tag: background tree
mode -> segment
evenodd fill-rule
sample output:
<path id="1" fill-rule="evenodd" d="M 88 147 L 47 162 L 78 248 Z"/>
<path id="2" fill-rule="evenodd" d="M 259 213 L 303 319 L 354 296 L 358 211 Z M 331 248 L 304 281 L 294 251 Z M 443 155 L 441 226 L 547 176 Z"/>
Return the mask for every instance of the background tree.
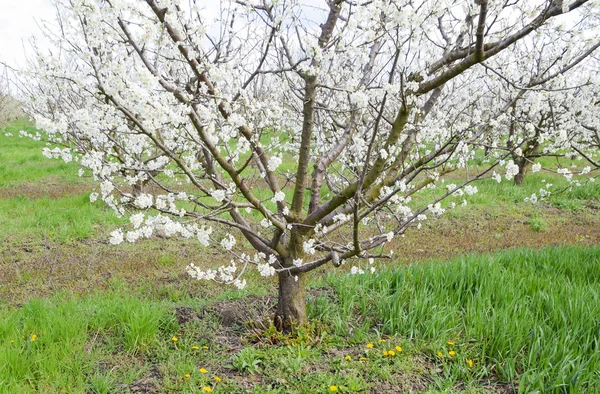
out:
<path id="1" fill-rule="evenodd" d="M 596 2 L 587 0 L 490 2 L 485 0 L 448 2 L 430 0 L 353 2 L 338 0 L 305 4 L 294 1 L 222 1 L 216 9 L 174 0 L 148 0 L 139 3 L 120 0 L 57 0 L 58 28 L 46 30 L 55 48 L 47 55 L 38 51 L 34 64 L 22 77 L 29 92 L 28 111 L 55 142 L 74 148 L 47 149 L 46 155 L 77 160 L 100 184 L 100 198 L 120 214 L 130 216 L 132 229 L 112 232 L 111 243 L 132 242 L 161 230 L 166 236 L 196 237 L 203 246 L 215 245 L 233 254 L 231 264 L 213 269 L 187 268 L 192 277 L 245 286 L 243 275 L 253 265 L 263 277 L 277 275 L 280 295 L 274 323 L 285 332 L 306 321 L 305 274 L 325 264 L 353 261 L 352 272 L 366 272 L 374 258 L 389 257 L 383 246 L 427 218 L 437 216 L 477 191 L 470 183 L 485 176 L 499 177 L 499 162 L 506 165 L 505 178 L 512 179 L 519 167 L 506 164 L 506 150 L 482 171 L 469 171 L 468 162 L 492 128 L 508 116 L 518 97 L 492 108 L 484 106 L 490 91 L 481 90 L 481 80 L 492 80 L 483 64 L 515 61 L 514 44 L 543 30 L 554 39 L 540 61 L 555 63 L 567 43 L 559 39 L 568 33 L 559 28 L 566 18 L 582 20 L 598 13 Z M 460 182 L 440 187 L 447 173 L 460 170 Z M 583 45 L 593 45 L 593 38 L 581 37 Z"/>
<path id="2" fill-rule="evenodd" d="M 21 103 L 12 96 L 9 74 L 7 69 L 3 67 L 0 67 L 0 128 L 13 120 L 17 119 L 23 115 L 21 108 Z"/>

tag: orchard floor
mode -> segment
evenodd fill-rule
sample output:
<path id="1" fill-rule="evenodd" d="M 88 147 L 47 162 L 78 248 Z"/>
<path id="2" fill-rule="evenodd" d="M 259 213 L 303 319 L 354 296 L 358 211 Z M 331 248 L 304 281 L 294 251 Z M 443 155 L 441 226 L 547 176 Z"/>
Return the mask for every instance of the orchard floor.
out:
<path id="1" fill-rule="evenodd" d="M 230 259 L 217 250 L 202 248 L 192 241 L 155 238 L 135 244 L 108 245 L 108 232 L 124 223 L 101 205 L 88 203 L 95 184 L 77 176 L 76 166 L 44 159 L 40 152 L 44 143 L 18 138 L 19 129 L 34 130 L 22 120 L 0 131 L 0 367 L 0 393 L 27 392 L 154 393 L 197 392 L 206 387 L 216 392 L 295 393 L 330 392 L 335 385 L 339 392 L 397 393 L 412 392 L 598 392 L 600 380 L 595 344 L 600 336 L 596 320 L 600 313 L 587 304 L 600 304 L 600 185 L 589 183 L 576 190 L 563 190 L 535 206 L 522 200 L 540 188 L 540 181 L 562 182 L 552 174 L 533 174 L 525 187 L 483 183 L 474 202 L 393 240 L 394 260 L 380 262 L 374 278 L 347 277 L 349 267 L 327 268 L 313 274 L 308 296 L 312 326 L 291 337 L 282 337 L 268 326 L 275 299 L 275 282 L 262 283 L 256 273 L 249 274 L 249 288 L 239 291 L 192 280 L 184 271 L 188 264 L 212 266 Z M 504 283 L 513 309 L 502 309 L 491 290 L 496 282 Z M 412 297 L 396 299 L 398 274 Z M 472 287 L 484 295 L 488 289 L 490 304 L 478 305 Z M 460 289 L 474 297 L 446 304 Z M 580 314 L 580 324 L 552 313 Z M 373 306 L 399 310 L 400 320 Z M 508 335 L 486 324 L 492 321 L 507 327 Z M 581 263 L 581 276 L 571 271 L 566 261 L 576 267 Z M 511 293 L 513 288 L 530 289 L 531 293 Z M 477 282 L 489 274 L 489 282 Z M 466 255 L 501 252 L 493 255 Z"/>

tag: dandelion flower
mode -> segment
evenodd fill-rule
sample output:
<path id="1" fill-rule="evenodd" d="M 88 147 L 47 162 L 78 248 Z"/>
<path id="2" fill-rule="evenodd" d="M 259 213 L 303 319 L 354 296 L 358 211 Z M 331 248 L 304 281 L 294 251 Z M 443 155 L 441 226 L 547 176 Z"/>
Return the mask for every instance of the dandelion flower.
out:
<path id="1" fill-rule="evenodd" d="M 35 341 L 37 337 L 37 336 L 36 334 L 32 334 L 31 337 L 31 341 Z"/>
<path id="2" fill-rule="evenodd" d="M 398 346 L 395 347 L 395 348 L 397 352 L 402 352 L 402 347 Z"/>
<path id="3" fill-rule="evenodd" d="M 436 354 L 440 357 L 444 356 L 442 355 L 444 354 L 440 351 Z"/>
<path id="4" fill-rule="evenodd" d="M 449 341 L 446 343 L 451 346 L 455 345 L 454 344 L 454 343 L 455 342 Z"/>
<path id="5" fill-rule="evenodd" d="M 365 346 L 369 349 L 373 348 L 373 344 L 371 343 L 369 343 Z"/>
<path id="6" fill-rule="evenodd" d="M 338 387 L 334 385 L 332 385 L 331 387 L 330 385 L 330 390 L 331 392 L 335 392 L 338 391 Z"/>
<path id="7" fill-rule="evenodd" d="M 188 373 L 183 376 L 187 379 L 188 379 L 192 376 Z"/>
<path id="8" fill-rule="evenodd" d="M 395 356 L 395 352 L 394 350 L 390 350 L 389 349 L 388 354 L 390 357 L 394 357 Z"/>
<path id="9" fill-rule="evenodd" d="M 190 347 L 194 350 L 199 350 L 199 347 L 194 345 L 195 346 Z"/>
<path id="10" fill-rule="evenodd" d="M 174 336 L 170 339 L 174 342 L 177 342 L 178 340 L 178 338 Z"/>
<path id="11" fill-rule="evenodd" d="M 204 374 L 208 372 L 207 371 L 205 368 L 201 368 L 200 367 L 199 372 Z"/>
<path id="12" fill-rule="evenodd" d="M 346 355 L 344 359 L 348 361 L 351 360 L 351 357 L 352 356 L 348 355 L 347 356 Z"/>
<path id="13" fill-rule="evenodd" d="M 222 381 L 222 379 L 220 377 L 216 376 L 215 375 L 214 380 L 218 383 Z"/>
<path id="14" fill-rule="evenodd" d="M 365 357 L 360 357 L 359 361 L 360 360 L 361 361 L 365 361 L 368 359 Z"/>
<path id="15" fill-rule="evenodd" d="M 379 342 L 382 343 L 387 342 L 385 339 L 380 339 Z"/>
<path id="16" fill-rule="evenodd" d="M 208 346 L 204 346 L 202 347 L 204 350 L 208 350 Z"/>
<path id="17" fill-rule="evenodd" d="M 473 366 L 473 361 L 470 359 L 469 360 L 468 358 L 467 363 L 470 368 Z"/>
<path id="18" fill-rule="evenodd" d="M 455 356 L 456 354 L 456 352 L 454 351 L 450 351 L 447 353 L 451 356 Z"/>
<path id="19" fill-rule="evenodd" d="M 203 387 L 202 391 L 203 389 L 203 391 L 208 393 L 212 392 L 212 389 L 209 387 Z"/>
<path id="20" fill-rule="evenodd" d="M 389 355 L 388 351 L 383 351 L 383 356 L 387 357 Z"/>

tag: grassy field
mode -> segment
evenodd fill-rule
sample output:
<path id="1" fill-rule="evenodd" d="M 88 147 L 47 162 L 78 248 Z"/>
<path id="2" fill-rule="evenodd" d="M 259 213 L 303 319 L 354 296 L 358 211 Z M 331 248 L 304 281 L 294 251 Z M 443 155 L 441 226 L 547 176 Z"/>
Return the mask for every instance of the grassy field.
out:
<path id="1" fill-rule="evenodd" d="M 123 223 L 100 203 L 90 204 L 89 195 L 96 187 L 90 179 L 77 176 L 77 166 L 46 159 L 40 154 L 44 143 L 18 137 L 20 130 L 34 131 L 26 121 L 17 121 L 0 132 L 0 393 L 111 393 L 144 392 L 299 393 L 354 392 L 385 393 L 426 392 L 435 393 L 600 392 L 598 339 L 600 335 L 600 182 L 572 189 L 552 173 L 532 174 L 521 189 L 508 182 L 482 181 L 468 208 L 458 208 L 393 242 L 398 259 L 380 265 L 375 276 L 348 276 L 345 269 L 328 268 L 313 274 L 309 297 L 309 312 L 313 325 L 288 338 L 278 334 L 267 324 L 276 300 L 274 281 L 263 283 L 255 272 L 248 277 L 249 286 L 241 291 L 193 281 L 183 270 L 191 261 L 198 265 L 221 261 L 228 257 L 185 240 L 150 239 L 134 245 L 109 246 L 107 233 Z M 522 200 L 543 186 L 543 180 L 557 186 L 549 201 L 534 206 Z"/>

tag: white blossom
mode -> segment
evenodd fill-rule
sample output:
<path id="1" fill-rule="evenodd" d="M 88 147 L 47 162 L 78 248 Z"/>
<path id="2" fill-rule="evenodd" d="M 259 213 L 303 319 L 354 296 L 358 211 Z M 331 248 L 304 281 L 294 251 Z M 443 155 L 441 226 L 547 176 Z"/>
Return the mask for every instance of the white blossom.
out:
<path id="1" fill-rule="evenodd" d="M 115 245 L 117 245 L 123 242 L 124 238 L 124 235 L 122 230 L 121 229 L 117 229 L 110 233 L 110 241 L 109 239 L 110 244 Z"/>
<path id="2" fill-rule="evenodd" d="M 270 200 L 275 203 L 280 202 L 285 200 L 285 194 L 281 191 L 275 192 L 274 197 Z"/>

